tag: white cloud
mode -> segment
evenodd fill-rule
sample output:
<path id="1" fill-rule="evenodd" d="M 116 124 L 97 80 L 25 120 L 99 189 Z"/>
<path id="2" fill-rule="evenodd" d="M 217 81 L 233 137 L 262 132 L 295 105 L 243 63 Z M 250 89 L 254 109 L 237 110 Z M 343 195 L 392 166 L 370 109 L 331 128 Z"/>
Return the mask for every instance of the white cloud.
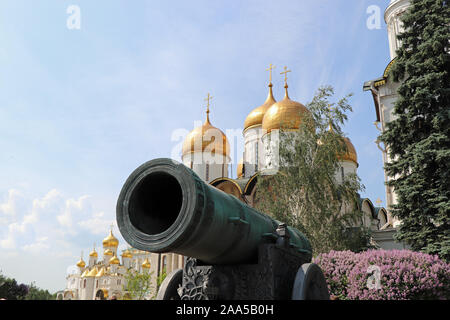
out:
<path id="1" fill-rule="evenodd" d="M 107 233 L 110 226 L 114 221 L 114 217 L 108 218 L 104 212 L 96 212 L 93 208 L 92 199 L 88 194 L 77 197 L 67 197 L 60 190 L 52 189 L 41 197 L 32 198 L 23 196 L 18 190 L 12 189 L 8 191 L 5 202 L 0 204 L 0 223 L 8 227 L 0 228 L 0 249 L 9 250 L 23 250 L 24 252 L 36 254 L 45 251 L 48 255 L 65 256 L 72 255 L 80 250 L 80 246 L 92 237 L 92 243 L 98 240 L 98 235 Z"/>
<path id="2" fill-rule="evenodd" d="M 111 223 L 114 223 L 115 221 L 110 219 L 106 219 L 103 211 L 98 213 L 94 213 L 90 219 L 84 220 L 79 222 L 78 225 L 82 228 L 89 231 L 91 233 L 95 235 L 104 234 L 106 229 L 107 231 L 111 225 Z"/>
<path id="3" fill-rule="evenodd" d="M 22 249 L 27 252 L 30 252 L 34 254 L 38 254 L 41 253 L 50 248 L 50 246 L 48 243 L 48 237 L 41 237 L 37 239 L 36 238 L 36 242 L 23 246 Z"/>

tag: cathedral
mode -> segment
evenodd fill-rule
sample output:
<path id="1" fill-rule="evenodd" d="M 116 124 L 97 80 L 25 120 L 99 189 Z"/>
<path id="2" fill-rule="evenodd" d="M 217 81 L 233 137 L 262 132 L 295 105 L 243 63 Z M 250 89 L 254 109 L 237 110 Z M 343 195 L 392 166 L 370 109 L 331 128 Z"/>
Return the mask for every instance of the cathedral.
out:
<path id="1" fill-rule="evenodd" d="M 126 282 L 125 276 L 130 269 L 142 274 L 151 272 L 152 262 L 152 256 L 149 252 L 132 249 L 124 250 L 121 255 L 122 260 L 118 258 L 118 249 L 119 241 L 113 234 L 111 229 L 109 235 L 103 241 L 103 257 L 100 261 L 98 253 L 94 248 L 89 255 L 89 259 L 87 265 L 82 256 L 76 265 L 78 269 L 77 271 L 68 275 L 66 289 L 57 293 L 57 300 L 91 300 L 120 299 L 131 299 L 131 296 L 124 289 Z M 152 281 L 152 286 L 156 288 L 156 277 Z"/>

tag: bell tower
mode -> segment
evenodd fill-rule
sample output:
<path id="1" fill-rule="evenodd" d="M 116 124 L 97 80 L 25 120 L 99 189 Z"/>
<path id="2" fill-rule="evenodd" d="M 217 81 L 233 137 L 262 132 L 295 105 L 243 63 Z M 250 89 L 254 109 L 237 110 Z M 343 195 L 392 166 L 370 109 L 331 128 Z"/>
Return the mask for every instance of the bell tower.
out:
<path id="1" fill-rule="evenodd" d="M 403 32 L 403 26 L 400 20 L 401 15 L 406 11 L 410 4 L 410 0 L 391 0 L 385 12 L 384 18 L 387 25 L 388 36 L 390 52 L 390 57 L 392 61 L 396 56 L 396 50 L 400 47 L 401 43 L 397 38 L 398 35 Z"/>

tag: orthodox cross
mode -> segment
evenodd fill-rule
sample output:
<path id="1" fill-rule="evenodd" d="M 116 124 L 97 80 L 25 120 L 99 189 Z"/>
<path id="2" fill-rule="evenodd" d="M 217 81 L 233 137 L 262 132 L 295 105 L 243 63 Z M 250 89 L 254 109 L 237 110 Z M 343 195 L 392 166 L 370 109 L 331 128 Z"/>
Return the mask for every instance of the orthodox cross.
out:
<path id="1" fill-rule="evenodd" d="M 285 80 L 284 78 L 285 84 L 286 86 L 287 84 L 287 73 L 292 71 L 290 70 L 288 70 L 286 65 L 284 68 L 285 71 L 280 73 L 280 74 L 284 74 L 285 76 Z"/>
<path id="2" fill-rule="evenodd" d="M 270 84 L 272 80 L 272 69 L 273 69 L 276 67 L 274 66 L 271 64 L 270 64 L 268 69 L 265 70 L 268 71 L 269 71 L 269 80 Z"/>
<path id="3" fill-rule="evenodd" d="M 209 112 L 210 100 L 214 97 L 210 96 L 210 93 L 208 93 L 207 98 L 203 100 L 206 101 L 207 101 L 207 109 L 206 114 L 207 112 L 207 118 L 209 122 L 209 114 L 210 110 Z"/>
<path id="4" fill-rule="evenodd" d="M 379 207 L 381 205 L 383 201 L 379 198 L 376 200 L 376 203 Z"/>

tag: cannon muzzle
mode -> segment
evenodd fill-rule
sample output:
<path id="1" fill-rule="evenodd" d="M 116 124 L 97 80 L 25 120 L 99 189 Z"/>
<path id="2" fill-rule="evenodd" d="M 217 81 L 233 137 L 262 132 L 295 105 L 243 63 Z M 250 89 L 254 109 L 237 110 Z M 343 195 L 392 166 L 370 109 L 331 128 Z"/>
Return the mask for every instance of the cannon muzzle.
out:
<path id="1" fill-rule="evenodd" d="M 157 253 L 170 252 L 192 257 L 206 264 L 225 264 L 248 263 L 257 260 L 258 245 L 265 242 L 275 242 L 280 236 L 276 230 L 281 223 L 252 208 L 233 196 L 205 183 L 189 167 L 170 159 L 156 159 L 145 163 L 136 169 L 126 181 L 120 193 L 117 204 L 116 217 L 121 234 L 130 245 L 138 249 Z M 311 256 L 311 247 L 309 242 L 301 232 L 291 227 L 286 227 L 288 246 Z"/>

